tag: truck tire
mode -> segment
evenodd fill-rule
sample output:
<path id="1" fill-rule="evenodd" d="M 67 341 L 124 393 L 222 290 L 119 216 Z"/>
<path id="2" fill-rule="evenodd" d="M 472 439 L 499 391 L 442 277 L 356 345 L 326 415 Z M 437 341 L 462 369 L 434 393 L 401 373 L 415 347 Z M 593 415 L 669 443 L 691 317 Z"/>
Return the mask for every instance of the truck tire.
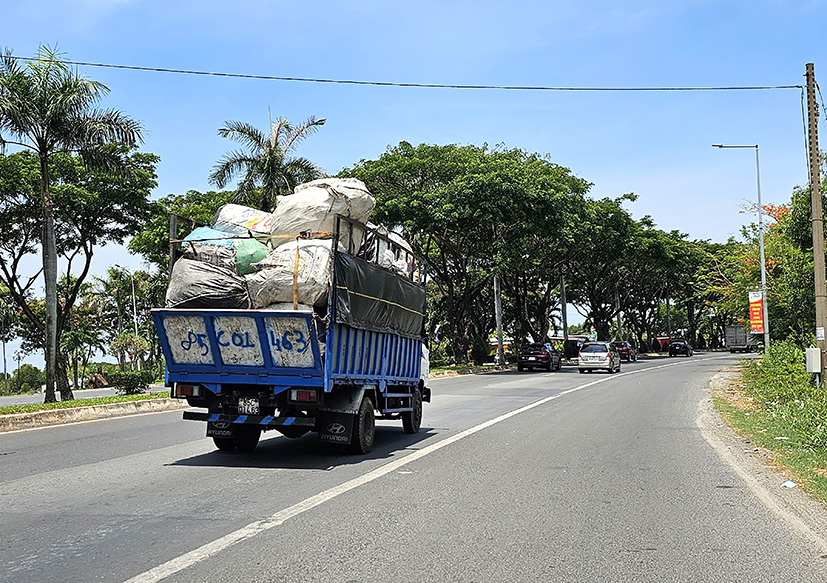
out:
<path id="1" fill-rule="evenodd" d="M 223 451 L 233 451 L 235 448 L 235 443 L 232 438 L 220 437 L 213 437 L 214 444 L 218 450 Z"/>
<path id="2" fill-rule="evenodd" d="M 413 410 L 409 412 L 403 412 L 401 415 L 404 433 L 409 434 L 417 434 L 421 426 L 423 408 L 422 403 L 422 395 L 419 388 L 415 388 L 412 397 L 412 406 Z"/>
<path id="3" fill-rule="evenodd" d="M 358 411 L 355 416 L 352 441 L 348 447 L 348 451 L 353 454 L 366 454 L 370 452 L 373 445 L 375 434 L 375 421 L 373 401 L 366 394 L 363 398 Z"/>
<path id="4" fill-rule="evenodd" d="M 256 426 L 246 425 L 239 425 L 236 430 L 236 433 L 234 439 L 235 447 L 237 450 L 246 452 L 253 451 L 256 447 L 259 441 L 261 433 L 261 428 Z"/>
<path id="5" fill-rule="evenodd" d="M 302 426 L 285 426 L 281 427 L 277 427 L 278 431 L 283 435 L 288 438 L 292 439 L 296 439 L 300 438 L 304 435 L 310 431 L 310 428 Z"/>

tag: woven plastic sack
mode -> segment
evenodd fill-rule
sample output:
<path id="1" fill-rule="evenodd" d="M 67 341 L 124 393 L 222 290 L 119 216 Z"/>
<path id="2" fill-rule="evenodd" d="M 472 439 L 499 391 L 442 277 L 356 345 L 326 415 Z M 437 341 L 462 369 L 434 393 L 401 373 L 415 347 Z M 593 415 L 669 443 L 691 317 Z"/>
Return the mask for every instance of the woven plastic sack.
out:
<path id="1" fill-rule="evenodd" d="M 228 269 L 242 275 L 252 274 L 255 270 L 252 264 L 262 260 L 268 252 L 267 246 L 255 239 L 247 238 L 241 238 L 244 235 L 233 235 L 240 238 L 227 238 L 228 233 L 208 227 L 199 227 L 185 238 L 184 251 L 185 257 L 219 266 Z"/>
<path id="2" fill-rule="evenodd" d="M 260 271 L 245 278 L 249 290 L 253 308 L 259 308 L 278 303 L 293 303 L 294 268 L 297 264 L 298 303 L 309 305 L 322 305 L 326 303 L 331 267 L 331 241 L 321 240 L 295 240 L 278 247 L 272 251 L 260 262 L 254 265 Z M 298 246 L 298 264 L 296 250 Z"/>
<path id="3" fill-rule="evenodd" d="M 219 308 L 246 309 L 250 307 L 250 299 L 244 279 L 230 270 L 207 263 L 182 257 L 174 263 L 166 296 L 166 308 Z"/>
<path id="4" fill-rule="evenodd" d="M 375 200 L 362 181 L 350 178 L 342 179 L 326 178 L 313 181 L 297 186 L 293 195 L 277 197 L 277 207 L 273 214 L 271 229 L 272 235 L 288 235 L 283 238 L 273 238 L 270 244 L 274 247 L 286 244 L 299 233 L 307 231 L 316 232 L 333 232 L 336 214 L 341 214 L 366 224 L 375 205 Z M 354 232 L 352 247 L 354 251 L 360 247 L 362 230 Z M 345 228 L 340 236 L 340 243 L 347 249 L 351 238 Z"/>
<path id="5" fill-rule="evenodd" d="M 270 232 L 273 216 L 269 213 L 237 204 L 226 204 L 219 209 L 214 217 L 212 226 L 221 231 L 241 235 L 261 235 L 261 239 L 266 240 Z"/>

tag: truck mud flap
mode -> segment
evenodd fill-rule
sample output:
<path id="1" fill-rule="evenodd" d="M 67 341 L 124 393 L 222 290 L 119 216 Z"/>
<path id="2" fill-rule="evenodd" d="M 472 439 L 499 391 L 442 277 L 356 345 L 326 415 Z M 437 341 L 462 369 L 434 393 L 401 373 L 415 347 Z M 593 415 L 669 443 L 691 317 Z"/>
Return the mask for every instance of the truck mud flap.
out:
<path id="1" fill-rule="evenodd" d="M 322 413 L 320 427 L 320 439 L 325 442 L 346 445 L 350 445 L 352 438 L 355 418 L 355 415 L 341 412 L 326 411 Z"/>
<path id="2" fill-rule="evenodd" d="M 232 423 L 226 422 L 208 422 L 207 425 L 206 436 L 209 437 L 230 438 L 234 437 L 234 432 Z"/>
<path id="3" fill-rule="evenodd" d="M 430 388 L 426 387 L 422 387 L 422 401 L 430 403 L 431 401 L 431 397 L 432 393 Z"/>

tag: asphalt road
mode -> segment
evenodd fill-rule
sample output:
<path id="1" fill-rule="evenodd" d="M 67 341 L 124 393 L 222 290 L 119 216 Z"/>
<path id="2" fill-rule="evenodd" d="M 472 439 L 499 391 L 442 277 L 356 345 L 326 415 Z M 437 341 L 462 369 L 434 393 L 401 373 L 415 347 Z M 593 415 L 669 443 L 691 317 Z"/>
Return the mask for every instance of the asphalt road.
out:
<path id="1" fill-rule="evenodd" d="M 615 581 L 827 581 L 827 543 L 785 515 L 740 471 L 724 461 L 697 420 L 711 375 L 737 360 L 726 353 L 624 364 L 622 374 L 579 374 L 572 367 L 554 373 L 502 373 L 434 380 L 434 402 L 426 404 L 422 432 L 405 436 L 399 423 L 379 422 L 374 452 L 364 457 L 340 456 L 309 435 L 296 441 L 269 435 L 252 454 L 217 453 L 198 422 L 184 422 L 176 411 L 0 435 L 0 581 L 338 581 Z"/>

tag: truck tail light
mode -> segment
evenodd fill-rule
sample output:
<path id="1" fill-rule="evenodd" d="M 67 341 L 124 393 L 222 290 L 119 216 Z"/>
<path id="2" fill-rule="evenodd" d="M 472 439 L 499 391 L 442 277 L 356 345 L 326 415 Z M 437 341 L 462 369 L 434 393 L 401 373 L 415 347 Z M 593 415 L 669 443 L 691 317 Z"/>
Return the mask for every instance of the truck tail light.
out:
<path id="1" fill-rule="evenodd" d="M 201 386 L 199 385 L 175 383 L 173 394 L 173 396 L 177 398 L 194 397 L 201 397 Z"/>
<path id="2" fill-rule="evenodd" d="M 290 393 L 290 400 L 296 402 L 316 402 L 317 398 L 316 395 L 316 391 L 312 389 L 292 389 Z"/>

